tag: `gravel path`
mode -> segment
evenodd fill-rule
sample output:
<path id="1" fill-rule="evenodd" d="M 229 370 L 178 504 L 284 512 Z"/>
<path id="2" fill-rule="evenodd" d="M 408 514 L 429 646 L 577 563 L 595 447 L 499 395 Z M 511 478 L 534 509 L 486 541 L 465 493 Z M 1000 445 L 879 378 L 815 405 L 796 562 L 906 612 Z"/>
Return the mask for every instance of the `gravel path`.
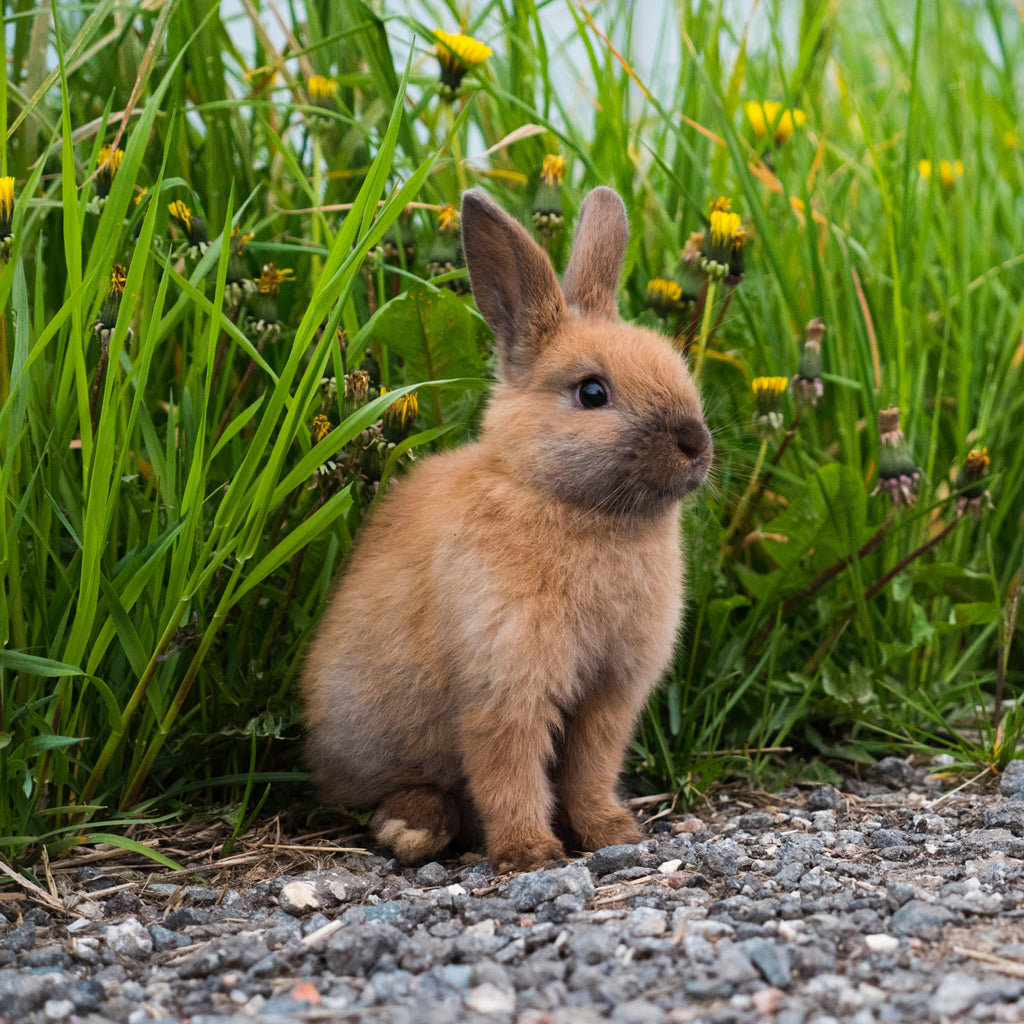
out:
<path id="1" fill-rule="evenodd" d="M 1024 1020 L 1024 761 L 1013 761 L 995 787 L 947 792 L 902 761 L 891 757 L 874 767 L 867 780 L 743 801 L 718 797 L 702 816 L 655 820 L 650 838 L 532 873 L 495 878 L 485 861 L 437 863 L 402 871 L 382 857 L 339 853 L 314 873 L 273 878 L 243 890 L 155 883 L 109 891 L 119 879 L 83 867 L 66 902 L 78 916 L 7 898 L 0 902 L 0 1020 L 8 1024 L 45 1022 L 249 1022 L 362 1021 L 386 1024 L 582 1024 L 607 1020 L 633 1024 L 776 1021 L 783 1024 Z"/>

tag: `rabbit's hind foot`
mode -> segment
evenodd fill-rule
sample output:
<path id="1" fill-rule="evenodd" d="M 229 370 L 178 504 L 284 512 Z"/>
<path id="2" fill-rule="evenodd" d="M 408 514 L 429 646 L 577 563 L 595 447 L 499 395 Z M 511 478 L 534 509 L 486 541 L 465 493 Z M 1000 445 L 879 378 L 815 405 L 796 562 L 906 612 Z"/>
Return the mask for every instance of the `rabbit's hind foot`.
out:
<path id="1" fill-rule="evenodd" d="M 414 786 L 394 791 L 384 797 L 371 819 L 371 830 L 378 843 L 391 849 L 397 858 L 404 863 L 414 863 L 436 855 L 454 839 L 461 829 L 458 803 L 452 795 L 431 786 Z"/>

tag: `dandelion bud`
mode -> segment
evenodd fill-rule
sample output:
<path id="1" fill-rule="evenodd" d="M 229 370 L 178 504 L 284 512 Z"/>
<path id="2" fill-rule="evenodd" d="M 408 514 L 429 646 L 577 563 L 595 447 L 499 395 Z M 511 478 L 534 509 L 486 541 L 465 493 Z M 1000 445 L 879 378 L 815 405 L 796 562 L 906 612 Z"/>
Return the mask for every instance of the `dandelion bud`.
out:
<path id="1" fill-rule="evenodd" d="M 744 257 L 745 231 L 742 226 L 739 214 L 729 212 L 730 201 L 720 196 L 712 202 L 708 226 L 702 237 L 699 266 L 710 277 L 718 279 L 728 278 L 729 283 L 736 284 L 741 280 L 744 272 Z"/>
<path id="2" fill-rule="evenodd" d="M 880 449 L 878 481 L 872 495 L 885 491 L 895 507 L 912 505 L 916 503 L 921 472 L 914 461 L 899 425 L 900 411 L 896 406 L 879 411 L 878 424 L 880 432 Z"/>
<path id="3" fill-rule="evenodd" d="M 351 400 L 357 405 L 361 404 L 366 398 L 370 384 L 369 374 L 363 370 L 355 370 L 345 376 L 345 398 Z"/>
<path id="4" fill-rule="evenodd" d="M 683 310 L 683 299 L 682 288 L 677 281 L 661 278 L 655 278 L 648 281 L 645 297 L 645 303 L 650 308 L 661 318 L 666 318 Z"/>
<path id="5" fill-rule="evenodd" d="M 244 254 L 246 245 L 253 237 L 253 233 L 242 233 L 236 226 L 232 231 L 226 272 L 225 303 L 228 308 L 235 308 L 241 305 L 246 298 L 256 292 L 257 284 L 251 277 Z"/>
<path id="6" fill-rule="evenodd" d="M 763 435 L 767 436 L 781 429 L 783 422 L 783 415 L 781 409 L 781 397 L 788 384 L 788 379 L 780 376 L 758 377 L 753 380 L 751 386 L 755 398 L 756 410 L 753 420 L 754 427 Z"/>
<path id="7" fill-rule="evenodd" d="M 12 229 L 14 206 L 14 178 L 10 176 L 0 177 L 0 262 L 5 262 L 9 257 L 14 240 Z"/>
<path id="8" fill-rule="evenodd" d="M 293 271 L 289 268 L 278 268 L 272 263 L 265 265 L 259 278 L 255 280 L 256 292 L 250 302 L 250 310 L 245 319 L 245 326 L 250 335 L 262 341 L 278 338 L 285 328 L 278 318 L 277 296 L 281 284 L 294 278 Z"/>
<path id="9" fill-rule="evenodd" d="M 191 210 L 183 201 L 178 200 L 169 204 L 169 211 L 174 221 L 184 233 L 186 237 L 186 253 L 191 258 L 197 260 L 206 252 L 210 245 L 210 241 L 205 221 Z"/>
<path id="10" fill-rule="evenodd" d="M 451 103 L 457 97 L 466 74 L 489 57 L 493 52 L 490 47 L 467 35 L 449 33 L 437 28 L 435 35 L 437 40 L 436 51 L 441 70 L 437 89 L 443 101 Z"/>
<path id="11" fill-rule="evenodd" d="M 991 461 L 985 447 L 969 451 L 956 483 L 956 487 L 959 493 L 956 504 L 956 511 L 958 518 L 969 510 L 975 518 L 980 518 L 984 510 L 993 508 L 990 492 L 979 483 L 988 473 Z"/>
<path id="12" fill-rule="evenodd" d="M 426 269 L 429 278 L 449 273 L 463 265 L 459 234 L 459 212 L 450 204 L 445 204 L 438 215 L 437 231 L 428 257 Z M 465 283 L 459 279 L 448 282 L 444 285 L 457 292 L 465 292 Z"/>
<path id="13" fill-rule="evenodd" d="M 805 329 L 805 340 L 798 367 L 798 372 L 792 379 L 793 388 L 798 402 L 803 405 L 816 406 L 823 395 L 821 345 L 825 332 L 825 325 L 822 318 L 818 317 L 808 322 Z"/>
<path id="14" fill-rule="evenodd" d="M 398 398 L 385 411 L 382 423 L 384 437 L 387 441 L 398 444 L 407 437 L 411 430 L 418 413 L 418 399 L 416 393 L 412 392 Z"/>
<path id="15" fill-rule="evenodd" d="M 125 268 L 119 264 L 115 264 L 111 271 L 110 286 L 102 305 L 96 321 L 92 325 L 93 333 L 97 335 L 104 344 L 108 342 L 116 323 L 122 298 L 125 290 L 127 274 Z M 132 331 L 129 329 L 129 338 Z"/>
<path id="16" fill-rule="evenodd" d="M 566 166 L 564 158 L 554 154 L 547 154 L 544 158 L 537 191 L 532 208 L 533 223 L 538 230 L 548 232 L 556 231 L 564 225 L 564 219 L 562 197 L 562 182 L 565 174 Z"/>

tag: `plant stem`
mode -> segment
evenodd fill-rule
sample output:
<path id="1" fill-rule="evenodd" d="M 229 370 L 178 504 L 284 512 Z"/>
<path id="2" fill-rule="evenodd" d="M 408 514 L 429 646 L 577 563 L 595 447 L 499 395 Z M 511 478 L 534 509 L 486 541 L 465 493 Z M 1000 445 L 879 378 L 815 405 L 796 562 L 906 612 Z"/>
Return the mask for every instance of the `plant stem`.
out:
<path id="1" fill-rule="evenodd" d="M 939 532 L 902 559 L 882 576 L 877 579 L 864 593 L 863 601 L 865 605 L 879 595 L 897 575 L 929 550 L 939 544 L 954 530 L 961 520 L 962 516 L 956 516 Z M 858 606 L 855 602 L 834 623 L 828 635 L 815 652 L 803 670 L 806 675 L 814 675 L 829 649 L 856 614 Z"/>
<path id="2" fill-rule="evenodd" d="M 693 371 L 694 378 L 699 378 L 706 350 L 712 331 L 712 312 L 718 281 L 713 278 L 709 278 L 706 291 L 701 325 Z"/>

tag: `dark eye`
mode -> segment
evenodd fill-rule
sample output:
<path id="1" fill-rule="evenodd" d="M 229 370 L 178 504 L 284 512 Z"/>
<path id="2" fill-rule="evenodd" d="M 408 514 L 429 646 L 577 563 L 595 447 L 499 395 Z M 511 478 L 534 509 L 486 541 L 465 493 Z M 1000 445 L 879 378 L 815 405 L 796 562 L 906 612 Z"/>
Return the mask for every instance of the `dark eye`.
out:
<path id="1" fill-rule="evenodd" d="M 608 389 L 604 382 L 593 376 L 582 381 L 576 388 L 576 397 L 582 407 L 586 409 L 593 409 L 601 407 L 607 404 L 609 400 Z"/>

